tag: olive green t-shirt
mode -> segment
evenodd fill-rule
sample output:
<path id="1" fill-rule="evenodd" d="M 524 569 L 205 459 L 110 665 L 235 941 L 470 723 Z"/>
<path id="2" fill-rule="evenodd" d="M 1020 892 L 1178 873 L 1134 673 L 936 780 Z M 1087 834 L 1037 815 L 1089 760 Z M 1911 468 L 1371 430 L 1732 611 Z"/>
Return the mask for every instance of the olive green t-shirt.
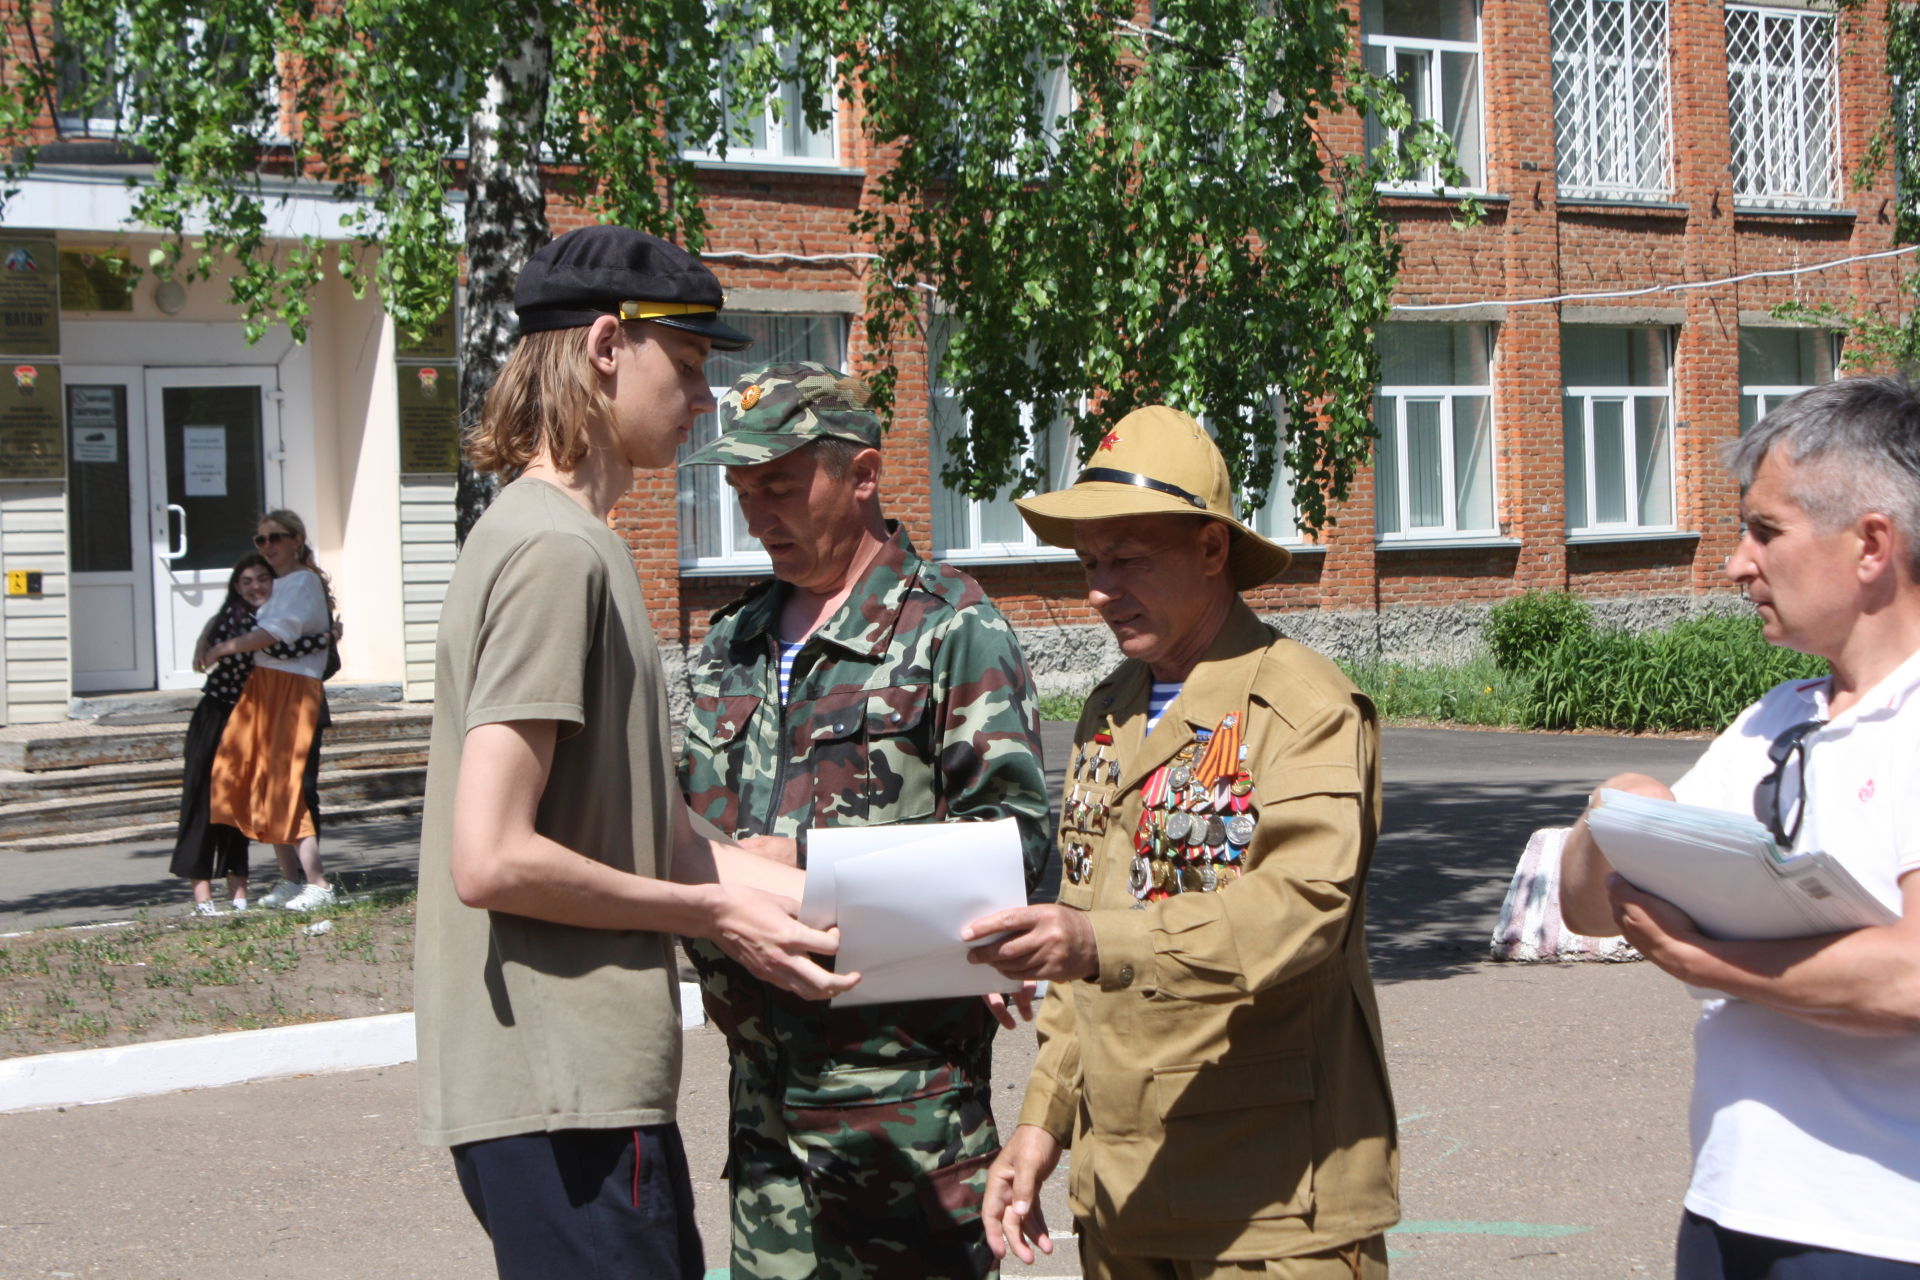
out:
<path id="1" fill-rule="evenodd" d="M 620 870 L 666 879 L 670 869 L 670 788 L 674 786 L 663 671 L 628 547 L 609 529 L 549 483 L 525 479 L 506 486 L 469 534 L 447 591 L 438 630 L 434 716 L 420 863 L 415 986 L 421 1136 L 429 1144 L 448 1145 L 538 1131 L 657 1124 L 673 1120 L 680 1068 L 678 988 L 670 934 L 572 927 L 463 905 L 454 891 L 449 864 L 454 799 L 465 734 L 479 724 L 542 720 L 558 721 L 559 739 L 535 823 L 540 834 Z"/>

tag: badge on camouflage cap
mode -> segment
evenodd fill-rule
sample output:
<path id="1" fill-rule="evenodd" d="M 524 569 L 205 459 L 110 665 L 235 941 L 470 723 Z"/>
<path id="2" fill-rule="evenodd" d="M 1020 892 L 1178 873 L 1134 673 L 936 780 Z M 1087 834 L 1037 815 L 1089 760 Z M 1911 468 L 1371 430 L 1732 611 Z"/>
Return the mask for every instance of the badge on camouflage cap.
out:
<path id="1" fill-rule="evenodd" d="M 717 404 L 721 436 L 684 459 L 681 465 L 753 466 L 774 460 L 819 439 L 844 439 L 864 447 L 880 447 L 882 426 L 870 407 L 871 393 L 863 381 L 819 362 L 801 361 L 770 365 L 742 376 Z"/>

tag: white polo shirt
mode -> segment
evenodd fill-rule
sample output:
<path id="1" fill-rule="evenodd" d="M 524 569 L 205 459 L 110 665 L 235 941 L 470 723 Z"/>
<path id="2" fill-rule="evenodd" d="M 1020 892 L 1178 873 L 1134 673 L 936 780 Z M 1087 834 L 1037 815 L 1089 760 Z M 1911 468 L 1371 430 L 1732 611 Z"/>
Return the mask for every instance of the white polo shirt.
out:
<path id="1" fill-rule="evenodd" d="M 1825 1030 L 1743 1000 L 1705 1001 L 1695 1035 L 1696 1063 L 1690 1120 L 1695 1162 L 1686 1207 L 1735 1231 L 1920 1264 L 1920 1035 L 1870 1037 Z M 1920 866 L 1920 656 L 1916 653 L 1828 725 L 1807 735 L 1805 816 L 1794 848 L 1826 851 L 1895 912 L 1901 909 L 1900 877 Z M 1827 679 L 1780 684 L 1746 710 L 1673 789 L 1683 802 L 1751 815 L 1755 784 L 1772 769 L 1766 751 L 1777 735 L 1804 720 L 1829 718 Z M 1797 799 L 1795 769 L 1791 763 L 1781 784 L 1784 808 Z"/>

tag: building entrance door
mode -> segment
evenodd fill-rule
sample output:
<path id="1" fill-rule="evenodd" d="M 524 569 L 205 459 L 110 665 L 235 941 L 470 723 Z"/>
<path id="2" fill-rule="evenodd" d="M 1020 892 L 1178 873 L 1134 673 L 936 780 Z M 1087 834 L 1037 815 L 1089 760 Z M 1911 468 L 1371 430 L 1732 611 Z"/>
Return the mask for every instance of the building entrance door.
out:
<path id="1" fill-rule="evenodd" d="M 136 688 L 195 688 L 204 678 L 192 670 L 193 648 L 202 628 L 222 602 L 233 564 L 249 551 L 258 516 L 280 502 L 280 441 L 275 370 L 240 368 L 71 369 L 68 376 L 71 447 L 75 452 L 70 503 L 74 564 L 74 686 L 77 693 Z M 115 421 L 124 444 L 116 464 L 106 460 L 107 447 L 89 433 L 112 431 Z M 80 453 L 89 446 L 100 461 L 83 463 Z"/>

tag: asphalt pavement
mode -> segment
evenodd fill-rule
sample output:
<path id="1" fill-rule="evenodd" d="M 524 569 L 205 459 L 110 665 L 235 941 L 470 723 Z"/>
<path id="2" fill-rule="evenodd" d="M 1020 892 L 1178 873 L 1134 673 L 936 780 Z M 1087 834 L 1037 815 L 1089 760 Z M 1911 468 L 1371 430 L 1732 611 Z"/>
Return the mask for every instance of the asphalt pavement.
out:
<path id="1" fill-rule="evenodd" d="M 1672 781 L 1705 747 L 1698 741 L 1391 728 L 1385 733 L 1386 821 L 1370 884 L 1369 927 L 1403 1139 L 1403 1225 L 1389 1239 L 1400 1280 L 1604 1280 L 1665 1273 L 1687 1165 L 1685 1114 L 1693 1001 L 1649 965 L 1514 966 L 1486 962 L 1486 944 L 1515 861 L 1532 829 L 1571 822 L 1595 781 L 1630 768 Z M 489 1274 L 487 1244 L 461 1201 L 445 1155 L 413 1140 L 413 1069 L 406 1067 L 277 1081 L 0 1119 L 0 1279 L 61 1276 L 172 1277 L 224 1272 L 243 1277 L 466 1277 Z M 164 846 L 133 845 L 0 855 L 0 931 L 183 911 L 183 887 L 167 877 Z M 689 1031 L 681 1106 L 711 1267 L 725 1266 L 724 1059 L 716 1033 Z M 392 823 L 328 831 L 323 852 L 348 883 L 410 879 L 418 824 Z M 1001 1036 L 996 1053 L 996 1110 L 1010 1122 L 1034 1049 L 1030 1032 Z M 1077 1275 L 1070 1238 L 1050 1260 L 1008 1274 Z M 1056 798 L 1068 727 L 1047 726 Z M 1055 1223 L 1068 1232 L 1058 1175 L 1043 1198 Z M 270 854 L 255 856 L 264 890 Z"/>

